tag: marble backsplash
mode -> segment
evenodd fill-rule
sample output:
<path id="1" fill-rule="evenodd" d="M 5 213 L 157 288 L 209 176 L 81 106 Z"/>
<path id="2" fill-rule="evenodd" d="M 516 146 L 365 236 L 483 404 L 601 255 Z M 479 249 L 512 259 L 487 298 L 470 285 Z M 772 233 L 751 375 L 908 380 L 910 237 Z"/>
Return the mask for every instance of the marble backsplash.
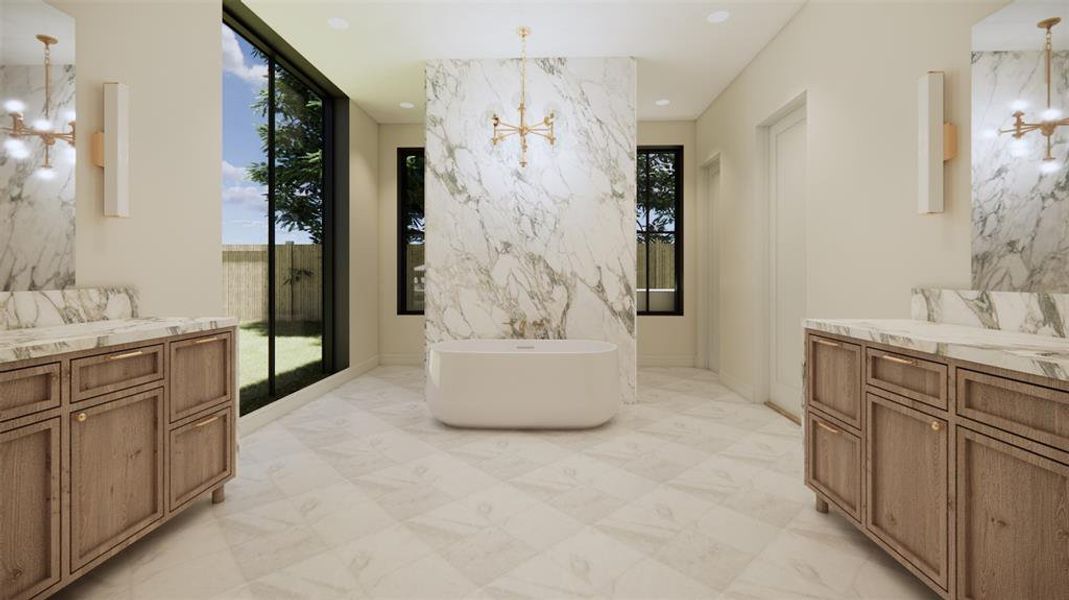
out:
<path id="1" fill-rule="evenodd" d="M 1069 316 L 1069 294 L 937 289 L 913 289 L 911 305 L 911 317 L 916 320 L 1058 337 L 1067 337 L 1067 325 L 1066 320 Z"/>
<path id="2" fill-rule="evenodd" d="M 985 51 L 972 54 L 972 282 L 975 289 L 1035 292 L 1048 291 L 1069 292 L 1069 171 L 1067 157 L 1069 136 L 1063 128 L 1055 135 L 1054 155 L 1062 168 L 1053 174 L 1042 174 L 1039 169 L 1045 152 L 1045 139 L 1037 131 L 1025 136 L 1016 151 L 1012 136 L 996 132 L 1013 126 L 1012 105 L 1017 100 L 1027 101 L 1026 119 L 1036 121 L 1045 104 L 1043 54 L 1038 51 Z M 1054 87 L 1063 101 L 1065 90 L 1069 90 L 1069 50 L 1054 53 L 1052 74 Z"/>
<path id="3" fill-rule="evenodd" d="M 41 140 L 26 139 L 29 156 L 18 160 L 0 145 L 0 291 L 52 289 L 66 288 L 75 285 L 75 175 L 73 151 L 65 142 L 59 142 L 51 149 L 54 178 L 45 179 L 36 175 L 44 160 Z M 0 91 L 4 99 L 16 98 L 26 104 L 25 117 L 29 122 L 45 114 L 43 66 L 0 65 Z M 53 70 L 53 86 L 52 105 L 47 108 L 57 128 L 64 129 L 75 108 L 75 70 L 73 65 L 54 65 Z M 10 116 L 0 108 L 0 116 L 5 126 L 10 124 Z"/>
<path id="4" fill-rule="evenodd" d="M 513 136 L 497 146 L 491 145 L 491 116 L 498 112 L 504 121 L 515 122 L 520 88 L 518 60 L 432 60 L 426 66 L 427 115 L 426 120 L 426 334 L 428 345 L 442 340 L 478 338 L 513 339 L 528 338 L 605 340 L 619 345 L 624 401 L 635 401 L 636 264 L 635 219 L 636 69 L 633 58 L 549 58 L 528 62 L 528 116 L 537 120 L 550 111 L 556 112 L 557 144 L 531 135 L 528 167 L 519 166 L 519 140 Z"/>
<path id="5" fill-rule="evenodd" d="M 137 291 L 131 288 L 118 287 L 114 288 L 75 288 L 57 290 L 0 292 L 0 330 L 6 330 L 53 326 L 76 323 L 133 318 L 139 317 Z"/>

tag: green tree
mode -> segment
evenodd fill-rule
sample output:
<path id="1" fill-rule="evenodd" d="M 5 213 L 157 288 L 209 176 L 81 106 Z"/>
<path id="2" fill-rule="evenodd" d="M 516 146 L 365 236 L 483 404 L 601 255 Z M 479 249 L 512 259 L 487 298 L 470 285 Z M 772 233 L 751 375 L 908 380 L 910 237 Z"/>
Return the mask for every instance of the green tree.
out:
<path id="1" fill-rule="evenodd" d="M 638 230 L 650 232 L 649 240 L 666 241 L 672 237 L 659 232 L 674 231 L 676 216 L 676 197 L 677 177 L 674 153 L 668 152 L 649 152 L 638 155 L 637 189 L 638 187 L 637 220 Z"/>
<path id="2" fill-rule="evenodd" d="M 290 231 L 301 231 L 307 233 L 315 244 L 321 244 L 323 237 L 323 186 L 324 182 L 323 161 L 323 100 L 284 68 L 275 66 L 275 225 Z M 270 107 L 268 87 L 264 85 L 252 107 L 265 118 L 257 128 L 261 140 L 264 156 L 268 156 L 269 132 L 267 118 Z M 268 163 L 264 161 L 252 164 L 248 170 L 250 179 L 262 185 L 268 185 Z M 267 62 L 266 58 L 257 51 L 258 57 Z"/>

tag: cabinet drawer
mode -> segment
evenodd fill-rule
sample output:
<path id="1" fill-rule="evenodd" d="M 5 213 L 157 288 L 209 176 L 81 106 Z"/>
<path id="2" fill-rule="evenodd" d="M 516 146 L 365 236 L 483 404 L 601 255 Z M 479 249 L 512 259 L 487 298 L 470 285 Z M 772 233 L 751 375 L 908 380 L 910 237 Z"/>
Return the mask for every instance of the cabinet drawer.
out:
<path id="1" fill-rule="evenodd" d="M 234 423 L 233 409 L 229 407 L 204 418 L 178 427 L 170 431 L 170 468 L 169 508 L 172 512 L 185 503 L 229 478 L 233 473 L 233 447 L 232 443 Z"/>
<path id="2" fill-rule="evenodd" d="M 979 600 L 1010 598 L 1065 598 L 1069 590 L 1069 513 L 1069 466 L 1032 453 L 963 428 L 957 428 L 957 560 L 958 598 Z"/>
<path id="3" fill-rule="evenodd" d="M 828 414 L 859 430 L 862 422 L 861 362 L 861 346 L 813 335 L 807 337 L 807 404 Z"/>
<path id="4" fill-rule="evenodd" d="M 163 379 L 164 375 L 163 345 L 155 345 L 134 349 L 111 352 L 84 358 L 71 360 L 71 399 L 75 402 Z"/>
<path id="5" fill-rule="evenodd" d="M 60 363 L 51 363 L 38 366 L 0 372 L 0 421 L 6 420 L 49 409 L 59 407 L 61 402 L 60 381 Z"/>
<path id="6" fill-rule="evenodd" d="M 961 416 L 999 428 L 1045 444 L 1061 448 L 1069 448 L 1069 393 L 1000 377 L 959 368 L 956 372 L 957 398 L 956 412 Z"/>
<path id="7" fill-rule="evenodd" d="M 946 365 L 882 350 L 868 348 L 866 358 L 867 381 L 871 385 L 944 410 L 948 409 L 947 394 L 948 369 Z"/>
<path id="8" fill-rule="evenodd" d="M 169 360 L 170 376 L 170 420 L 175 422 L 233 398 L 232 336 L 230 332 L 219 332 L 204 336 L 171 343 Z"/>
<path id="9" fill-rule="evenodd" d="M 845 430 L 811 413 L 807 413 L 806 424 L 806 479 L 808 484 L 824 494 L 841 509 L 860 522 L 861 516 L 862 446 L 859 438 Z"/>

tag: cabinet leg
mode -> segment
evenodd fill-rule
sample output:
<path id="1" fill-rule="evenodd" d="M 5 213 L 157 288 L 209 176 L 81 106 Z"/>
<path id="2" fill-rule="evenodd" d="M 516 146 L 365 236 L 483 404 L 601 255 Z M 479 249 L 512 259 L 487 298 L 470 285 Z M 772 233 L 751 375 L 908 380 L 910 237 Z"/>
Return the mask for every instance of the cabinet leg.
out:
<path id="1" fill-rule="evenodd" d="M 827 502 L 824 501 L 824 499 L 817 497 L 817 512 L 821 512 L 827 515 Z M 220 487 L 220 491 L 222 490 Z"/>
<path id="2" fill-rule="evenodd" d="M 225 501 L 225 487 L 219 487 L 212 492 L 212 504 L 217 504 L 221 503 Z"/>

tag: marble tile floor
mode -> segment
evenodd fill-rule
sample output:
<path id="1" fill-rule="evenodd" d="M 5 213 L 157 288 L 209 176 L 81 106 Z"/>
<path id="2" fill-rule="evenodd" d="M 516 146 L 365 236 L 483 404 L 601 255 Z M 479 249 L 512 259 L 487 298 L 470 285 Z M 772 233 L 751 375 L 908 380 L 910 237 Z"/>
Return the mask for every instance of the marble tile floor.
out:
<path id="1" fill-rule="evenodd" d="M 714 373 L 693 369 L 643 369 L 639 375 L 640 404 L 630 405 L 608 426 L 584 432 L 469 431 L 446 428 L 430 418 L 422 398 L 422 370 L 409 367 L 383 367 L 352 381 L 241 440 L 239 477 L 228 485 L 226 502 L 212 507 L 206 499 L 58 595 L 64 599 L 139 599 L 552 598 L 719 598 L 735 600 L 805 598 L 930 598 L 935 596 L 838 516 L 815 513 L 812 494 L 802 485 L 802 442 L 799 428 L 767 408 L 748 403 L 719 384 Z"/>

